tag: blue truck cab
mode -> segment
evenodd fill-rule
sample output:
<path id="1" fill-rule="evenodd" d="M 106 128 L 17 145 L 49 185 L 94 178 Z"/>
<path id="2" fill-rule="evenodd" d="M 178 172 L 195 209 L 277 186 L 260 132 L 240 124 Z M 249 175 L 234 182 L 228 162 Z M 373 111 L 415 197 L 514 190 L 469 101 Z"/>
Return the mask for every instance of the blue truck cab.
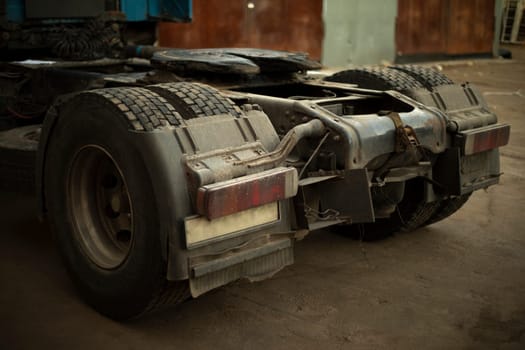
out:
<path id="1" fill-rule="evenodd" d="M 22 23 L 28 20 L 38 20 L 69 21 L 73 19 L 83 19 L 98 16 L 105 12 L 119 12 L 125 15 L 125 20 L 132 22 L 165 20 L 172 21 L 187 21 L 191 20 L 192 14 L 192 0 L 124 0 L 118 1 L 94 0 L 88 1 L 74 0 L 70 1 L 54 0 L 41 1 L 37 0 L 7 0 L 2 2 L 4 8 L 0 8 L 0 13 L 3 17 L 2 20 L 14 23 Z"/>

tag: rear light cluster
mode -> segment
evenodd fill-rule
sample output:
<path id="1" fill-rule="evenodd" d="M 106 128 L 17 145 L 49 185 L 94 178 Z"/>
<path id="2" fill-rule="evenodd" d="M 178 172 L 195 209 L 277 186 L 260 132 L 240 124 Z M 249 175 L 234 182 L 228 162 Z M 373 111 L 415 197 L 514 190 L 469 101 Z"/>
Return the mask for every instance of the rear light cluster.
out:
<path id="1" fill-rule="evenodd" d="M 295 196 L 297 192 L 298 184 L 298 176 L 295 168 L 278 167 L 278 168 L 214 184 L 203 186 L 198 189 L 196 201 L 197 214 L 204 216 L 210 220 L 239 212 L 269 203 Z"/>
<path id="2" fill-rule="evenodd" d="M 510 126 L 505 124 L 498 124 L 482 128 L 466 131 L 462 133 L 460 138 L 462 145 L 463 155 L 469 155 L 482 152 L 503 146 L 508 143 L 510 135 Z"/>

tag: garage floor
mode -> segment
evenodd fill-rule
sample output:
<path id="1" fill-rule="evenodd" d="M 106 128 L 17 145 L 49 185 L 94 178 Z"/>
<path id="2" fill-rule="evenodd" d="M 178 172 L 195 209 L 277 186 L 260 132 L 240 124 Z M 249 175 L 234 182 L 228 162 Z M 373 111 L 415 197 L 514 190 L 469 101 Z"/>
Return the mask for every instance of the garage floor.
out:
<path id="1" fill-rule="evenodd" d="M 130 323 L 116 323 L 97 314 L 79 299 L 56 254 L 49 229 L 35 218 L 34 198 L 8 193 L 0 193 L 0 349 L 351 349 L 525 349 L 525 231 L 524 227 L 525 201 L 525 48 L 512 48 L 516 61 L 475 61 L 443 65 L 444 72 L 457 81 L 469 81 L 477 84 L 502 121 L 512 124 L 511 144 L 503 149 L 501 184 L 476 193 L 462 210 L 445 221 L 409 234 L 401 234 L 377 243 L 363 243 L 325 231 L 314 232 L 296 246 L 296 263 L 269 280 L 253 284 L 241 282 L 225 287 L 179 306 L 166 309 Z"/>

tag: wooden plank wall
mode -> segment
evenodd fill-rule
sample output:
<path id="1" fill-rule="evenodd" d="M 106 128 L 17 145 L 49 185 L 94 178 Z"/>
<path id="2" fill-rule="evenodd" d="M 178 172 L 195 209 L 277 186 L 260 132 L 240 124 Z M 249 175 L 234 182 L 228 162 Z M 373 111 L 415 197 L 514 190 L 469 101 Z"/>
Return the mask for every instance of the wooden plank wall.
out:
<path id="1" fill-rule="evenodd" d="M 485 53 L 491 53 L 494 36 L 494 27 L 495 19 L 494 10 L 495 4 L 494 0 L 398 0 L 398 12 L 396 24 L 396 49 L 398 57 L 414 55 L 465 55 Z"/>
<path id="2" fill-rule="evenodd" d="M 315 59 L 321 59 L 323 35 L 322 0 L 193 0 L 193 21 L 189 23 L 162 23 L 159 27 L 159 45 L 184 48 L 229 47 L 252 47 L 307 52 Z M 396 50 L 398 58 L 416 56 L 439 57 L 491 53 L 494 34 L 494 0 L 398 0 L 398 11 L 396 23 Z M 373 25 L 373 19 L 362 19 L 369 22 Z"/>
<path id="3" fill-rule="evenodd" d="M 449 54 L 478 53 L 491 52 L 492 48 L 495 30 L 495 15 L 494 11 L 495 5 L 494 0 L 471 0 L 467 1 L 455 0 L 451 0 L 449 5 L 451 17 L 449 20 L 449 30 L 447 52 Z"/>
<path id="4" fill-rule="evenodd" d="M 193 0 L 193 21 L 189 23 L 162 23 L 159 27 L 159 45 L 181 48 L 243 47 L 250 47 L 307 52 L 314 59 L 320 60 L 323 36 L 322 8 L 323 0 Z"/>

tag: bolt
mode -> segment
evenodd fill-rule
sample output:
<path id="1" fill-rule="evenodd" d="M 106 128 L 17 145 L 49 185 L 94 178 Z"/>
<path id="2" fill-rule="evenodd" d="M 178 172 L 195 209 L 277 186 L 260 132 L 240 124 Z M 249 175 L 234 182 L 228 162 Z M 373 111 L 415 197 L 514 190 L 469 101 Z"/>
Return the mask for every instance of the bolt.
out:
<path id="1" fill-rule="evenodd" d="M 111 199 L 110 204 L 111 204 L 111 208 L 113 211 L 118 213 L 120 211 L 121 203 L 120 196 L 116 194 L 114 194 Z"/>

